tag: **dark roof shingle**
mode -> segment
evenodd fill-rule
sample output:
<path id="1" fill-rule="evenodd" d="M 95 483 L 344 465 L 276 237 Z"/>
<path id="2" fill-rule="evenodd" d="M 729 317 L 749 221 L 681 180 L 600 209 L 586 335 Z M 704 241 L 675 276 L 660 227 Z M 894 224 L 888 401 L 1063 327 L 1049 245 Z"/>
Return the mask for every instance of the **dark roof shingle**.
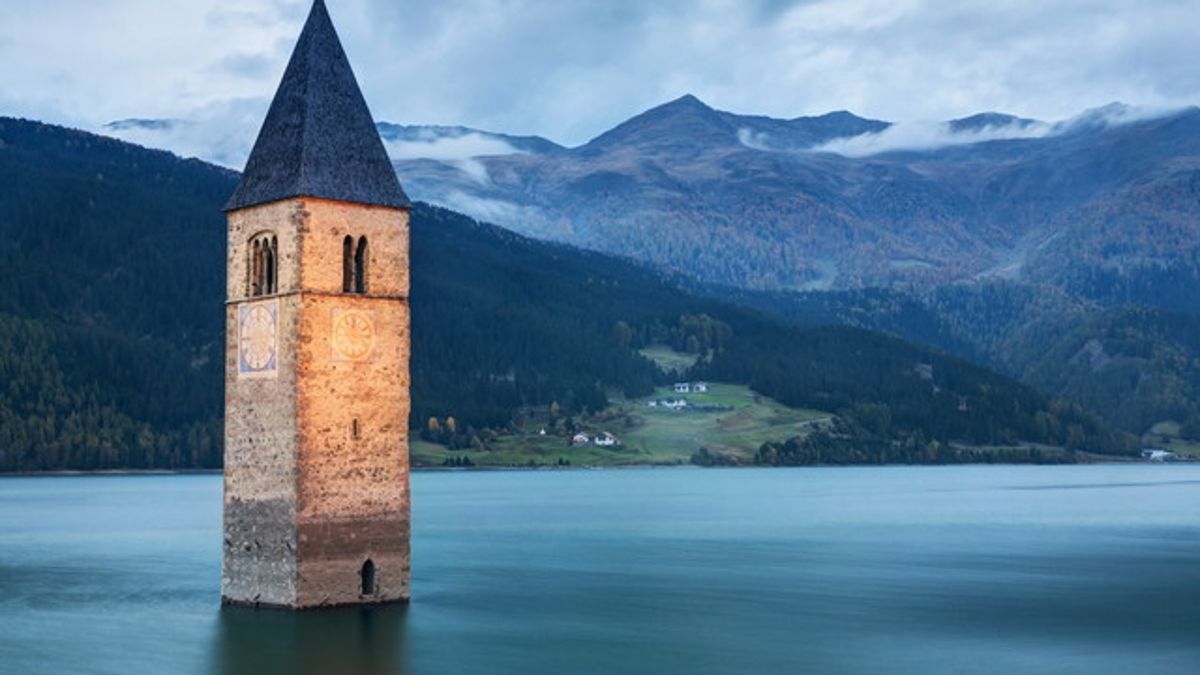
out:
<path id="1" fill-rule="evenodd" d="M 411 205 L 397 178 L 323 1 L 316 0 L 301 34 L 244 171 L 242 179 L 225 208 L 226 212 L 277 200 L 304 196 L 407 209 Z"/>

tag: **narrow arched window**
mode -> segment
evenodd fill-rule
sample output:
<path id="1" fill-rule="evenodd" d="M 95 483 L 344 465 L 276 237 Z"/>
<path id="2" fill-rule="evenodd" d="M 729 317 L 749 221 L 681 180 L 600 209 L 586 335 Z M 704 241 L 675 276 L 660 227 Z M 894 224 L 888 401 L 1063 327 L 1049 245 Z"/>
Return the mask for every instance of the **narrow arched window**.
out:
<path id="1" fill-rule="evenodd" d="M 271 293 L 278 293 L 278 269 L 279 265 L 278 246 L 278 241 L 276 236 L 271 236 L 271 254 L 272 264 L 270 268 L 271 277 L 270 290 Z"/>
<path id="2" fill-rule="evenodd" d="M 262 292 L 261 286 L 262 268 L 262 260 L 261 243 L 257 240 L 253 240 L 251 250 L 251 260 L 250 267 L 251 271 L 249 295 L 254 296 L 259 296 Z"/>
<path id="3" fill-rule="evenodd" d="M 261 233 L 251 238 L 248 248 L 248 256 L 247 273 L 248 281 L 247 296 L 258 296 L 278 292 L 278 248 L 277 237 L 270 233 Z"/>
<path id="4" fill-rule="evenodd" d="M 354 275 L 355 281 L 354 292 L 361 294 L 367 293 L 367 273 L 368 245 L 366 236 L 362 236 L 359 240 L 354 259 Z"/>
<path id="5" fill-rule="evenodd" d="M 275 284 L 275 255 L 273 247 L 270 242 L 264 242 L 263 251 L 264 249 L 264 293 L 269 294 L 274 292 Z"/>
<path id="6" fill-rule="evenodd" d="M 374 595 L 376 591 L 376 570 L 375 565 L 372 560 L 368 559 L 363 564 L 360 571 L 361 589 L 361 595 Z"/>
<path id="7" fill-rule="evenodd" d="M 353 291 L 355 286 L 354 275 L 355 268 L 354 263 L 354 245 L 353 238 L 347 234 L 343 241 L 343 292 L 348 293 Z"/>

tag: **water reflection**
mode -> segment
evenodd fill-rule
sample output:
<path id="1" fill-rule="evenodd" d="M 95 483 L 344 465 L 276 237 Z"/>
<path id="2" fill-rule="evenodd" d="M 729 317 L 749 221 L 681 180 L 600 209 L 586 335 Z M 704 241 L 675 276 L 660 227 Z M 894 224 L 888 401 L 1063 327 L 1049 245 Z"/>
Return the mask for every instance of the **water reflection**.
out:
<path id="1" fill-rule="evenodd" d="M 367 608 L 347 608 L 302 612 L 234 607 L 220 608 L 212 674 L 217 675 L 258 675 L 275 672 L 303 675 L 394 675 L 408 672 L 404 658 L 406 605 L 385 605 Z"/>

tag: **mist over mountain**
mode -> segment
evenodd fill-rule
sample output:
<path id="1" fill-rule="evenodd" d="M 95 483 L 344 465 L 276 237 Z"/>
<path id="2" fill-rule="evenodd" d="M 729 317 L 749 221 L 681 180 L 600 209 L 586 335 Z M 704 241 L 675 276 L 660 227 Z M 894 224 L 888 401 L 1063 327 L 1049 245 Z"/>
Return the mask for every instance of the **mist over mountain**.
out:
<path id="1" fill-rule="evenodd" d="M 1200 228 L 1195 183 L 1200 160 L 1200 110 L 1149 113 L 1116 103 L 1055 124 L 990 112 L 934 125 L 892 125 L 843 113 L 787 120 L 737 115 L 712 109 L 690 95 L 637 116 L 581 146 L 550 154 L 524 153 L 479 157 L 472 171 L 430 159 L 398 159 L 397 172 L 414 194 L 537 237 L 633 257 L 712 282 L 753 288 L 830 289 L 915 284 L 927 286 L 965 280 L 996 278 L 1051 284 L 1102 302 L 1142 301 L 1172 308 L 1199 306 L 1171 291 L 1182 280 L 1195 280 Z"/>
<path id="2" fill-rule="evenodd" d="M 567 148 L 537 136 L 513 136 L 467 128 L 378 124 L 402 180 L 412 195 L 525 234 L 639 260 L 692 279 L 695 286 L 719 289 L 717 296 L 796 318 L 798 305 L 805 316 L 895 333 L 983 363 L 1058 396 L 1087 397 L 1093 407 L 1139 433 L 1156 420 L 1200 417 L 1184 392 L 1200 390 L 1200 383 L 1155 326 L 1182 324 L 1142 313 L 1120 314 L 1129 305 L 1187 314 L 1200 311 L 1200 110 L 1154 111 L 1113 103 L 1055 123 L 989 111 L 945 122 L 893 124 L 840 112 L 784 120 L 715 110 L 691 95 L 636 115 L 579 147 Z M 1061 371 L 1094 338 L 1111 358 Z M 1129 326 L 1147 320 L 1146 347 L 1113 337 L 1113 326 Z M 1183 382 L 1164 393 L 1128 382 Z M 1067 357 L 1046 360 L 1047 351 Z"/>
<path id="3" fill-rule="evenodd" d="M 666 344 L 699 357 L 694 376 L 749 385 L 787 405 L 827 409 L 879 457 L 909 462 L 933 440 L 985 447 L 1025 441 L 1109 453 L 1130 453 L 1134 440 L 1075 405 L 1051 399 L 1028 386 L 938 350 L 856 327 L 799 326 L 686 288 L 677 277 L 625 259 L 530 239 L 443 209 L 417 203 L 412 217 L 412 427 L 432 417 L 455 417 L 467 445 L 475 435 L 501 433 L 524 409 L 556 403 L 568 414 L 603 410 L 614 392 L 641 397 L 672 378 L 639 353 L 643 347 Z M 0 207 L 9 217 L 0 221 L 0 470 L 209 467 L 219 464 L 226 223 L 220 209 L 238 181 L 236 172 L 82 132 L 0 116 Z M 996 457 L 981 450 L 941 456 L 943 462 Z"/>
<path id="4" fill-rule="evenodd" d="M 1162 303 L 1162 289 L 1181 277 L 1196 278 L 1197 226 L 1193 181 L 1199 166 L 1200 113 L 1193 109 L 1141 120 L 1123 108 L 1097 111 L 1054 125 L 997 114 L 983 114 L 924 129 L 864 120 L 847 114 L 790 120 L 738 116 L 712 109 L 688 96 L 638 116 L 580 147 L 550 156 L 511 155 L 480 158 L 488 180 L 413 160 L 396 161 L 398 172 L 414 193 L 535 236 L 634 257 L 713 282 L 756 288 L 831 289 L 918 283 L 924 285 L 982 278 L 1003 278 L 1053 284 L 1098 300 L 1139 299 Z"/>
<path id="5" fill-rule="evenodd" d="M 409 157 L 437 159 L 441 155 L 450 155 L 455 159 L 470 158 L 492 154 L 530 153 L 537 154 L 548 154 L 566 150 L 563 146 L 540 136 L 517 136 L 486 131 L 461 126 L 401 125 L 378 121 L 377 127 L 392 157 L 398 159 Z"/>
<path id="6" fill-rule="evenodd" d="M 1003 279 L 1051 285 L 1104 304 L 1143 303 L 1170 309 L 1200 309 L 1200 295 L 1176 290 L 1199 280 L 1200 230 L 1200 110 L 1150 111 L 1115 103 L 1054 123 L 990 112 L 932 124 L 893 124 L 840 111 L 819 116 L 780 119 L 715 110 L 690 94 L 641 113 L 578 147 L 567 148 L 539 136 L 515 136 L 463 127 L 378 124 L 403 183 L 414 196 L 532 236 L 633 258 L 707 282 L 748 288 L 810 290 L 941 284 L 982 279 Z M 143 144 L 171 146 L 207 124 L 170 120 L 128 120 L 110 125 L 105 131 Z M 224 146 L 212 153 L 235 163 L 239 153 Z"/>

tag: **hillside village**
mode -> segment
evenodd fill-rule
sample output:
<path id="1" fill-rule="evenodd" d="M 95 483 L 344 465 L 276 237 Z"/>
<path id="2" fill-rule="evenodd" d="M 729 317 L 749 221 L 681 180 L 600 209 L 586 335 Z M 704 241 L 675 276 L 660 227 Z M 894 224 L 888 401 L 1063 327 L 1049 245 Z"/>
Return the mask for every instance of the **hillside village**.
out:
<path id="1" fill-rule="evenodd" d="M 585 415 L 556 415 L 554 406 L 528 411 L 512 433 L 487 436 L 471 447 L 453 448 L 418 440 L 412 448 L 415 466 L 440 467 L 543 467 L 687 464 L 703 449 L 750 464 L 760 445 L 827 428 L 833 416 L 825 412 L 791 409 L 742 385 L 683 381 L 657 388 L 649 396 L 619 400 L 604 410 Z"/>

